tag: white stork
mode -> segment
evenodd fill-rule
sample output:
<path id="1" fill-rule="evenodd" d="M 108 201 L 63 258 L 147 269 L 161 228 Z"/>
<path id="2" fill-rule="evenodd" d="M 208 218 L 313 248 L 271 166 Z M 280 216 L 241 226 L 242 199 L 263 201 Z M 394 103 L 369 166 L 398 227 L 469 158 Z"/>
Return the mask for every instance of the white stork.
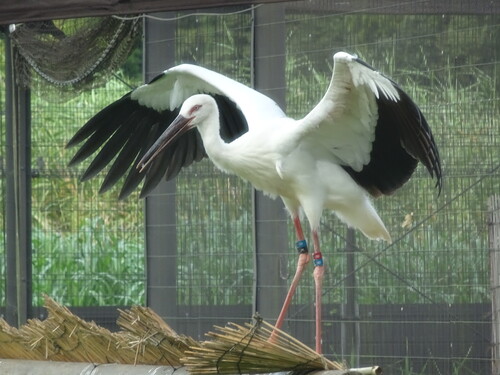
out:
<path id="1" fill-rule="evenodd" d="M 321 216 L 324 209 L 332 210 L 346 224 L 359 230 L 371 239 L 391 241 L 390 235 L 372 204 L 372 198 L 391 194 L 408 180 L 421 160 L 431 175 L 437 179 L 436 186 L 441 191 L 442 177 L 439 154 L 430 129 L 420 109 L 396 83 L 374 69 L 357 57 L 344 52 L 334 54 L 333 76 L 325 95 L 312 111 L 299 121 L 289 118 L 273 100 L 256 91 L 225 76 L 198 66 L 183 64 L 167 70 L 149 83 L 139 87 L 102 110 L 85 124 L 67 144 L 73 146 L 85 141 L 71 161 L 70 166 L 80 162 L 98 151 L 81 180 L 92 178 L 107 165 L 112 163 L 101 187 L 101 192 L 107 190 L 127 173 L 119 198 L 127 197 L 144 178 L 141 196 L 147 195 L 163 178 L 172 179 L 186 166 L 207 156 L 221 170 L 235 174 L 248 181 L 256 188 L 274 197 L 279 196 L 290 214 L 296 231 L 299 256 L 297 270 L 276 325 L 281 327 L 289 304 L 305 266 L 310 260 L 300 220 L 301 211 L 309 222 L 313 242 L 314 276 L 316 283 L 316 350 L 321 353 L 321 286 L 324 272 L 318 232 Z"/>

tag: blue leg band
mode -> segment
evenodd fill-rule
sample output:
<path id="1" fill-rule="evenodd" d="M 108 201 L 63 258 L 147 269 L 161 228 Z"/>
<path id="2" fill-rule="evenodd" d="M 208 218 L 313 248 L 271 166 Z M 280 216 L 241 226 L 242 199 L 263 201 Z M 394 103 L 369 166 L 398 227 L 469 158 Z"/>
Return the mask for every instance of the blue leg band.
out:
<path id="1" fill-rule="evenodd" d="M 308 253 L 308 249 L 306 240 L 301 240 L 296 242 L 296 248 L 299 254 L 301 254 Z"/>
<path id="2" fill-rule="evenodd" d="M 315 252 L 313 255 L 313 260 L 314 266 L 318 267 L 319 266 L 323 266 L 323 260 L 321 252 Z"/>

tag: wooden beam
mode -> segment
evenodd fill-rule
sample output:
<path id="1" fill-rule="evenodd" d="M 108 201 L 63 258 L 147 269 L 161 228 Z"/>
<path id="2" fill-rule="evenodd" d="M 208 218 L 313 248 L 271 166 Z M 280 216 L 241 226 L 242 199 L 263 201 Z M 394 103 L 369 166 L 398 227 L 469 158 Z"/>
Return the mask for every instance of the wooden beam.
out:
<path id="1" fill-rule="evenodd" d="M 248 6 L 267 3 L 287 2 L 286 6 L 287 10 L 300 12 L 341 13 L 392 14 L 471 14 L 477 15 L 500 14 L 500 2 L 489 0 L 461 1 L 449 0 L 431 0 L 420 2 L 393 0 L 381 0 L 374 2 L 370 0 L 337 0 L 333 1 L 327 0 L 311 2 L 278 0 L 184 0 L 130 0 L 126 1 L 106 0 L 48 0 L 43 2 L 31 1 L 15 1 L 3 2 L 0 6 L 0 25 L 8 25 L 13 23 L 30 22 L 56 19 L 149 13 L 156 12 L 190 10 L 234 6 Z"/>
<path id="2" fill-rule="evenodd" d="M 389 0 L 379 0 L 375 1 L 371 0 L 321 0 L 312 2 L 294 2 L 286 5 L 287 11 L 297 13 L 301 13 L 305 12 L 315 14 L 344 14 L 348 15 L 359 14 L 383 14 L 406 15 L 455 15 L 488 15 L 500 13 L 500 1 L 485 0 L 467 1 L 444 0 L 411 1 Z"/>
<path id="3" fill-rule="evenodd" d="M 132 0 L 124 1 L 102 0 L 50 0 L 48 1 L 15 1 L 3 2 L 0 6 L 0 25 L 6 25 L 14 23 L 28 22 L 71 18 L 137 14 L 157 12 L 164 12 L 202 9 L 206 8 L 236 6 L 249 6 L 262 3 L 282 2 L 286 0 L 195 0 Z"/>

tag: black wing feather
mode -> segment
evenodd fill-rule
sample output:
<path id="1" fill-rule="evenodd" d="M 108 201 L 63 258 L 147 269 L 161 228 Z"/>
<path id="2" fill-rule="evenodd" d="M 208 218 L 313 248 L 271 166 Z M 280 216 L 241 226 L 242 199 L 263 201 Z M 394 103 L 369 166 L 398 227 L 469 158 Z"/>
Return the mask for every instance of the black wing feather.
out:
<path id="1" fill-rule="evenodd" d="M 85 181 L 93 177 L 99 173 L 116 155 L 119 152 L 130 137 L 130 132 L 133 131 L 133 128 L 140 119 L 141 114 L 140 111 L 133 112 L 123 123 L 111 136 L 100 150 L 81 177 L 80 181 Z"/>
<path id="2" fill-rule="evenodd" d="M 355 181 L 375 196 L 391 194 L 405 183 L 411 177 L 419 161 L 423 163 L 431 175 L 437 179 L 436 186 L 440 194 L 442 186 L 442 174 L 439 153 L 429 126 L 423 114 L 414 102 L 410 99 L 408 95 L 393 82 L 400 96 L 400 100 L 396 102 L 381 95 L 377 100 L 378 112 L 378 119 L 375 131 L 375 138 L 370 156 L 370 161 L 362 170 L 358 172 L 347 166 L 342 166 Z"/>
<path id="3" fill-rule="evenodd" d="M 121 112 L 115 108 L 123 106 L 122 101 L 128 101 L 130 93 L 128 93 L 118 100 L 112 103 L 92 117 L 83 127 L 79 129 L 71 139 L 67 142 L 66 146 L 67 148 L 75 146 L 88 138 L 99 129 L 103 130 L 101 124 L 106 123 L 113 120 L 113 116 Z"/>
<path id="4" fill-rule="evenodd" d="M 153 143 L 156 138 L 155 136 L 159 133 L 157 129 L 161 126 L 157 123 L 154 123 L 151 128 L 150 132 L 145 137 L 146 141 L 141 142 L 141 144 L 139 152 L 129 168 L 128 169 L 128 173 L 125 179 L 122 187 L 119 194 L 119 199 L 124 199 L 130 195 L 137 187 L 145 177 L 146 173 L 142 173 L 135 167 L 138 163 L 142 157 Z"/>
<path id="5" fill-rule="evenodd" d="M 214 95 L 214 98 L 218 106 L 220 115 L 220 133 L 221 137 L 224 141 L 229 142 L 237 138 L 248 131 L 248 125 L 246 120 L 241 111 L 237 108 L 236 104 L 226 97 L 221 95 Z"/>
<path id="6" fill-rule="evenodd" d="M 141 152 L 141 142 L 148 134 L 151 127 L 150 122 L 150 118 L 146 117 L 146 118 L 141 119 L 133 133 L 128 139 L 119 154 L 116 158 L 104 179 L 99 192 L 104 193 L 117 183 L 119 179 L 123 177 L 127 172 L 129 170 L 122 166 L 132 166 L 134 169 L 133 162 Z"/>
<path id="7" fill-rule="evenodd" d="M 87 158 L 100 148 L 110 135 L 114 133 L 119 126 L 119 122 L 111 122 L 109 126 L 104 127 L 96 129 L 87 139 L 85 143 L 81 147 L 75 154 L 69 163 L 69 166 L 73 166 L 79 163 Z M 98 123 L 92 124 L 94 125 Z"/>
<path id="8" fill-rule="evenodd" d="M 161 153 L 158 156 L 147 170 L 146 175 L 146 180 L 141 190 L 140 196 L 143 197 L 147 196 L 160 182 L 163 178 L 169 180 L 177 176 L 183 166 L 191 165 L 191 162 L 186 164 L 186 154 L 189 152 L 186 146 L 190 139 L 195 135 L 195 131 L 192 130 L 183 136 L 175 141 L 171 146 L 167 148 Z"/>

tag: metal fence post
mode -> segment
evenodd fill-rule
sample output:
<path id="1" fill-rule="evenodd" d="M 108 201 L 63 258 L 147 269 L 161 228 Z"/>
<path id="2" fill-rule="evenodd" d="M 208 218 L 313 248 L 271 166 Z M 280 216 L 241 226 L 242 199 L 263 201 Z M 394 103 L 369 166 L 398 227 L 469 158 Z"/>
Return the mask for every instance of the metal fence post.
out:
<path id="1" fill-rule="evenodd" d="M 281 200 L 271 200 L 260 192 L 255 192 L 254 199 L 255 266 L 254 311 L 258 311 L 261 316 L 267 319 L 276 319 L 286 292 L 286 282 L 280 275 L 280 268 L 284 266 L 288 255 L 293 255 L 287 245 L 287 216 Z M 285 42 L 284 7 L 281 3 L 280 4 L 262 5 L 254 10 L 254 54 L 253 61 L 254 87 L 272 98 L 284 108 L 286 95 L 285 88 Z"/>
<path id="2" fill-rule="evenodd" d="M 176 226 L 176 207 L 175 200 L 176 186 L 175 179 L 171 181 L 162 181 L 154 191 L 145 200 L 145 232 L 146 254 L 146 275 L 147 281 L 146 304 L 164 318 L 176 316 L 176 279 L 177 275 L 176 258 L 177 249 Z M 175 63 L 175 21 L 164 22 L 146 18 L 145 22 L 144 59 L 144 77 L 147 82 Z M 173 13 L 160 13 L 155 15 L 161 18 L 173 18 Z M 172 325 L 175 329 L 175 320 Z"/>
<path id="3" fill-rule="evenodd" d="M 14 50 L 9 38 L 6 36 L 6 89 L 7 93 L 6 108 L 6 208 L 5 216 L 6 226 L 6 284 L 6 315 L 7 321 L 11 324 L 21 325 L 32 316 L 32 312 L 31 223 L 31 131 L 30 94 L 29 89 L 20 87 L 16 82 L 14 58 Z"/>
<path id="4" fill-rule="evenodd" d="M 354 366 L 360 366 L 359 360 L 360 354 L 360 336 L 359 313 L 359 306 L 357 300 L 356 266 L 355 263 L 356 257 L 355 252 L 357 251 L 356 244 L 356 231 L 352 228 L 348 228 L 347 231 L 345 252 L 346 256 L 346 277 L 344 283 L 346 298 L 346 302 L 342 305 L 341 340 L 341 345 L 342 359 Z"/>

